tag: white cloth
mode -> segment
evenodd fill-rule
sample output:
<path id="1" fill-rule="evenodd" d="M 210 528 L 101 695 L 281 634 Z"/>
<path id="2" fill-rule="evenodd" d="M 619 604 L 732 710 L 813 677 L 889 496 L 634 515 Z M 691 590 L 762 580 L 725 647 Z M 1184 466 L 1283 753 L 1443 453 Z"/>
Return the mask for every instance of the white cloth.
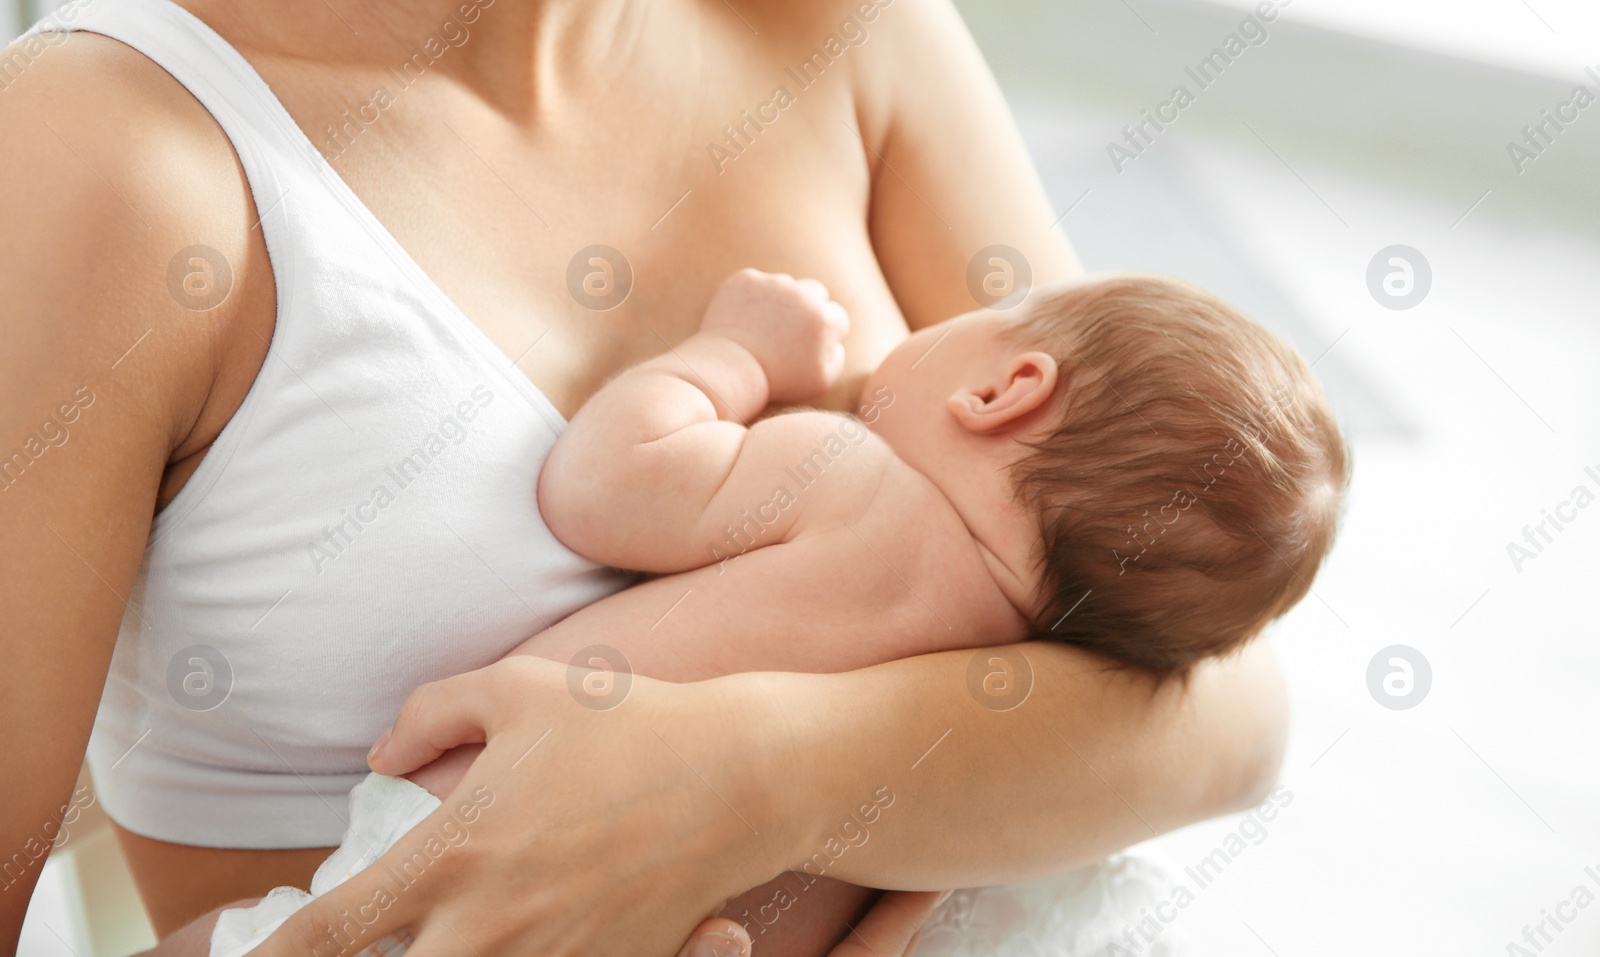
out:
<path id="1" fill-rule="evenodd" d="M 957 890 L 931 917 L 922 933 L 915 957 L 1183 957 L 1191 952 L 1180 929 L 1170 924 L 1179 914 L 1169 896 L 1181 882 L 1150 857 L 1121 855 L 1066 873 L 1017 884 Z"/>
<path id="2" fill-rule="evenodd" d="M 163 68 L 210 112 L 236 152 L 254 200 L 275 280 L 277 317 L 265 362 L 247 395 L 178 496 L 156 516 L 123 620 L 88 754 L 98 797 L 112 818 L 138 835 L 223 849 L 331 847 L 340 837 L 347 794 L 367 773 L 365 753 L 418 685 L 488 665 L 542 628 L 624 586 L 629 577 L 580 558 L 554 539 L 537 511 L 536 477 L 565 421 L 549 401 L 434 284 L 335 172 L 246 60 L 202 21 L 169 0 L 72 0 L 31 32 L 85 30 L 115 38 Z M 227 297 L 238 269 L 213 248 L 172 249 L 167 281 L 175 300 L 196 311 Z M 361 131 L 349 126 L 313 134 L 327 151 Z M 486 7 L 473 29 L 492 29 L 496 9 Z"/>
<path id="3" fill-rule="evenodd" d="M 439 806 L 439 800 L 423 789 L 403 779 L 372 774 L 349 792 L 349 827 L 337 850 L 316 870 L 309 893 L 296 888 L 278 887 L 253 908 L 225 910 L 218 920 L 211 941 L 210 957 L 241 957 L 262 942 L 290 916 L 315 897 L 329 892 L 357 873 L 372 865 L 383 853 Z M 388 956 L 403 953 L 403 945 L 391 937 L 367 950 Z"/>
<path id="4" fill-rule="evenodd" d="M 1124 855 L 1061 875 L 1013 885 L 958 890 L 929 918 L 915 957 L 1110 957 L 1121 954 L 1140 957 L 1179 957 L 1186 952 L 1175 929 L 1149 918 L 1177 882 L 1152 861 Z M 278 888 L 253 908 L 224 911 L 212 936 L 210 957 L 241 957 L 260 944 L 295 911 L 372 864 L 393 844 L 440 805 L 436 798 L 406 780 L 372 775 L 351 791 L 348 829 L 343 843 L 315 873 L 309 893 L 293 888 Z M 405 952 L 404 944 L 391 936 L 363 952 L 395 957 Z"/>

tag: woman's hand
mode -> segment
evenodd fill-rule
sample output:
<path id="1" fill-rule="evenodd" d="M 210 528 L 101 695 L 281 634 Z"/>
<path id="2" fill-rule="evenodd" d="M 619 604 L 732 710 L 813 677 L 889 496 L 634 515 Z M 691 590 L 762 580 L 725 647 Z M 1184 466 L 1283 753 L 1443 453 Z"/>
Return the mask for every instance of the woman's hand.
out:
<path id="1" fill-rule="evenodd" d="M 952 892 L 887 892 L 848 936 L 834 948 L 827 957 L 913 957 L 922 928 L 933 912 Z M 760 954 L 752 955 L 751 940 L 743 925 L 725 918 L 712 918 L 702 923 L 679 951 L 678 957 L 764 957 Z"/>
<path id="2" fill-rule="evenodd" d="M 611 680 L 630 693 L 610 711 L 585 708 L 584 672 L 536 658 L 516 657 L 418 690 L 371 764 L 385 774 L 407 773 L 456 745 L 487 741 L 486 749 L 445 804 L 369 869 L 295 915 L 257 951 L 270 957 L 353 951 L 403 927 L 415 936 L 414 957 L 439 957 L 465 942 L 481 957 L 631 954 L 667 957 L 724 901 L 823 849 L 832 857 L 827 876 L 867 886 L 921 889 L 1011 882 L 1076 866 L 1149 835 L 1254 802 L 1271 781 L 1281 749 L 1281 687 L 1269 648 L 1257 642 L 1232 659 L 1199 666 L 1187 684 L 1160 684 L 1113 671 L 1087 652 L 1045 642 L 1025 645 L 1033 689 L 1023 705 L 995 712 L 969 687 L 971 652 L 935 653 L 839 675 L 747 674 L 676 686 L 618 672 Z"/>
<path id="3" fill-rule="evenodd" d="M 950 896 L 951 892 L 890 892 L 884 894 L 853 927 L 851 933 L 829 952 L 829 957 L 911 957 L 923 925 L 938 905 Z M 752 957 L 752 941 L 744 925 L 725 917 L 712 917 L 698 925 L 678 953 L 678 957 Z M 459 785 L 483 749 L 479 745 L 469 745 L 452 748 L 441 757 L 404 776 L 442 800 L 448 797 Z M 809 949 L 805 937 L 762 935 L 757 957 L 825 957 L 821 949 Z M 816 930 L 825 935 L 838 924 L 824 919 Z M 731 900 L 722 913 L 735 913 L 738 905 Z M 189 952 L 175 950 L 170 957 L 183 957 Z M 814 919 L 817 915 L 810 912 L 798 920 Z M 165 952 L 149 957 L 169 957 Z"/>
<path id="4" fill-rule="evenodd" d="M 935 909 L 951 895 L 952 891 L 934 892 L 895 892 L 886 893 L 848 937 L 831 952 L 830 957 L 912 957 L 920 937 L 921 930 Z"/>
<path id="5" fill-rule="evenodd" d="M 454 746 L 484 741 L 485 749 L 443 805 L 368 869 L 295 914 L 256 953 L 300 957 L 309 952 L 352 952 L 403 928 L 413 934 L 412 957 L 455 955 L 465 943 L 479 957 L 629 953 L 647 957 L 676 954 L 691 931 L 730 897 L 769 879 L 804 855 L 817 838 L 801 817 L 771 805 L 765 781 L 793 782 L 785 725 L 753 690 L 760 682 L 725 678 L 693 685 L 672 685 L 622 673 L 612 675 L 618 699 L 595 698 L 568 683 L 587 674 L 541 658 L 513 657 L 474 672 L 422 687 L 408 701 L 392 732 L 375 747 L 370 764 L 381 773 L 401 774 L 422 766 Z M 594 710 L 595 701 L 616 702 L 609 710 Z"/>

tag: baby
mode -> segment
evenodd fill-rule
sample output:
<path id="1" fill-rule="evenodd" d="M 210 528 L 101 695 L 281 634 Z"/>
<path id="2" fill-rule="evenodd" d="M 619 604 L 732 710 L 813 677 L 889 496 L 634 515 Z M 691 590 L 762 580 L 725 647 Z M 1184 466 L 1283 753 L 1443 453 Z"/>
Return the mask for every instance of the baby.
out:
<path id="1" fill-rule="evenodd" d="M 1177 674 L 1237 646 L 1304 596 L 1333 538 L 1348 467 L 1341 436 L 1307 365 L 1281 341 L 1198 287 L 1155 276 L 1107 275 L 1035 290 L 1017 314 L 973 312 L 912 334 L 866 379 L 858 417 L 799 410 L 756 420 L 769 403 L 800 404 L 821 395 L 841 375 L 847 315 L 818 282 L 743 270 L 725 281 L 708 307 L 699 334 L 613 379 L 582 407 L 556 444 L 538 479 L 540 512 L 561 542 L 592 560 L 656 575 L 536 633 L 513 652 L 572 662 L 574 693 L 594 694 L 597 710 L 620 705 L 630 672 L 680 683 L 744 671 L 839 672 L 933 651 L 1042 638 L 1071 642 L 1157 675 Z M 728 903 L 720 913 L 749 929 L 758 957 L 817 956 L 843 937 L 876 892 L 829 879 L 821 856 Z M 352 795 L 351 833 L 311 886 L 316 895 L 369 864 L 452 792 L 479 748 L 458 748 L 402 781 L 373 776 Z M 213 938 L 212 957 L 242 955 L 310 896 L 283 888 L 254 909 L 226 912 Z"/>
<path id="2" fill-rule="evenodd" d="M 595 561 L 648 573 L 680 573 L 712 564 L 760 564 L 764 574 L 745 574 L 729 615 L 814 618 L 817 602 L 841 602 L 881 623 L 867 647 L 827 648 L 828 671 L 951 647 L 1046 638 L 1070 642 L 1160 675 L 1179 673 L 1248 639 L 1303 598 L 1334 535 L 1348 465 L 1340 434 L 1307 365 L 1280 340 L 1199 288 L 1156 276 L 1111 275 L 1037 289 L 1019 313 L 973 312 L 912 334 L 870 375 L 862 391 L 861 418 L 798 410 L 755 421 L 768 403 L 802 403 L 821 395 L 841 374 L 847 318 L 818 282 L 744 270 L 725 281 L 708 307 L 699 334 L 614 379 L 581 409 L 555 446 L 538 482 L 541 512 L 562 543 Z M 810 628 L 802 641 L 830 644 L 829 636 Z M 813 658 L 814 649 L 793 649 L 790 659 Z"/>
<path id="3" fill-rule="evenodd" d="M 1308 365 L 1283 342 L 1202 289 L 1154 275 L 1105 275 L 1036 290 L 1018 313 L 973 312 L 912 334 L 866 379 L 857 417 L 797 410 L 754 421 L 769 403 L 801 403 L 821 395 L 841 374 L 847 317 L 818 282 L 744 270 L 725 281 L 707 309 L 698 335 L 613 379 L 577 413 L 540 473 L 539 506 L 554 534 L 577 553 L 614 566 L 663 575 L 593 607 L 595 616 L 568 630 L 581 613 L 529 641 L 523 651 L 557 659 L 602 633 L 639 673 L 676 681 L 746 670 L 839 671 L 948 648 L 1040 638 L 1071 642 L 1159 676 L 1179 674 L 1246 641 L 1304 597 L 1334 536 L 1349 467 L 1341 435 Z M 824 860 L 732 900 L 721 914 L 745 924 L 763 957 L 816 954 L 841 938 L 869 892 L 827 879 Z M 629 612 L 626 599 L 654 603 Z"/>

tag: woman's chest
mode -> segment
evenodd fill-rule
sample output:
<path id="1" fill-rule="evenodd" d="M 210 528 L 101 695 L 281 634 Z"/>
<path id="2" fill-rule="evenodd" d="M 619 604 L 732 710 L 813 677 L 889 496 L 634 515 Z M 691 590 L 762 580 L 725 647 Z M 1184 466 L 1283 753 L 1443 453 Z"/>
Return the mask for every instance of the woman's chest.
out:
<path id="1" fill-rule="evenodd" d="M 872 178 L 867 153 L 857 133 L 846 77 L 773 101 L 776 90 L 789 88 L 754 68 L 680 91 L 664 82 L 642 110 L 638 91 L 564 105 L 547 118 L 516 123 L 453 86 L 416 87 L 388 110 L 359 110 L 312 142 L 425 272 L 568 416 L 609 377 L 693 333 L 718 281 L 745 266 L 820 278 L 853 315 L 847 374 L 825 405 L 849 409 L 862 378 L 903 335 L 905 327 L 875 260 L 867 227 Z M 290 87 L 281 94 L 303 129 L 318 129 L 329 99 Z"/>

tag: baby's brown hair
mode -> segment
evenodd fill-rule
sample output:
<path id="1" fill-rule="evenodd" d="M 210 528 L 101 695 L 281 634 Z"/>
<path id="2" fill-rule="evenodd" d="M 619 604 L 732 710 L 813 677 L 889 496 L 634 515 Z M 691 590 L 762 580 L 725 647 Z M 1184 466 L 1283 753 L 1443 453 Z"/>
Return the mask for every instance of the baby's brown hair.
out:
<path id="1" fill-rule="evenodd" d="M 1039 515 L 1042 613 L 1034 624 L 1034 637 L 1067 641 L 1162 675 L 1185 672 L 1199 660 L 1231 651 L 1303 598 L 1334 538 L 1350 465 L 1343 439 L 1310 368 L 1293 348 L 1216 297 L 1191 284 L 1155 275 L 1113 275 L 1035 292 L 1015 333 L 1020 341 L 1054 355 L 1061 371 L 1054 398 L 1056 425 L 1048 436 L 1030 444 L 1013 475 L 1018 498 Z"/>

